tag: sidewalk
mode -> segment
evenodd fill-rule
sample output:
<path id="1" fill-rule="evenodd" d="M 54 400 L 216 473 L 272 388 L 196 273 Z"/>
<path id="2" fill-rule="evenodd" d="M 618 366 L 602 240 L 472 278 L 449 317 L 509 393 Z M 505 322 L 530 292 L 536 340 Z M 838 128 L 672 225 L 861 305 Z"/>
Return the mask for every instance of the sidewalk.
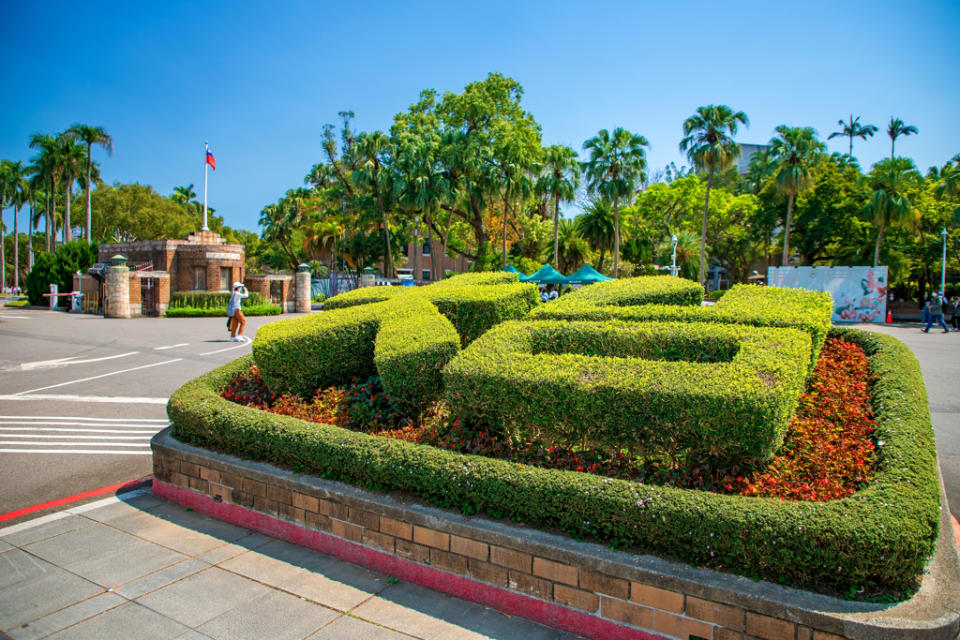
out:
<path id="1" fill-rule="evenodd" d="M 331 640 L 480 639 L 573 640 L 578 637 L 479 606 L 195 513 L 157 498 L 143 489 L 0 529 L 0 640 L 45 638 L 234 639 L 254 638 Z"/>

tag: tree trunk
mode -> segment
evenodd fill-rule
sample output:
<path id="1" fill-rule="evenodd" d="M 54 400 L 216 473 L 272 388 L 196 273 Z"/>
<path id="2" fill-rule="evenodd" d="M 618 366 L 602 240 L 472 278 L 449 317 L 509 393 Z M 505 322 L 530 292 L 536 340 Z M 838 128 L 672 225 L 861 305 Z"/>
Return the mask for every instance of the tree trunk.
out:
<path id="1" fill-rule="evenodd" d="M 86 239 L 88 243 L 92 242 L 92 233 L 91 228 L 92 224 L 91 203 L 91 169 L 92 165 L 91 150 L 92 145 L 88 143 L 88 156 L 86 180 L 86 208 L 85 215 Z"/>
<path id="2" fill-rule="evenodd" d="M 374 178 L 374 185 L 378 203 L 381 212 L 386 246 L 387 268 L 387 273 L 384 275 L 388 278 L 394 277 L 393 261 L 392 256 L 392 250 L 390 245 L 389 228 L 381 193 L 377 181 L 378 173 Z"/>
<path id="3" fill-rule="evenodd" d="M 14 272 L 14 288 L 19 287 L 19 254 L 18 231 L 18 218 L 19 208 L 15 206 L 14 209 L 14 260 L 13 264 Z"/>
<path id="4" fill-rule="evenodd" d="M 875 251 L 873 265 L 875 267 L 877 267 L 879 260 L 879 256 L 885 224 L 884 225 L 885 220 L 881 220 L 879 225 L 878 234 L 875 246 Z"/>
<path id="5" fill-rule="evenodd" d="M 785 227 L 784 232 L 784 243 L 781 266 L 789 266 L 789 238 L 790 228 L 792 221 L 792 211 L 795 197 L 795 193 L 791 190 L 788 200 L 788 207 Z"/>
<path id="6" fill-rule="evenodd" d="M 707 226 L 708 211 L 710 191 L 712 186 L 712 179 L 714 172 L 712 168 L 708 175 L 708 181 L 706 189 L 704 210 L 702 220 L 702 228 L 700 248 L 700 256 L 699 283 L 703 286 L 705 282 L 706 263 L 705 246 Z"/>
<path id="7" fill-rule="evenodd" d="M 852 147 L 853 135 L 850 135 L 849 138 L 850 138 L 849 151 L 848 156 L 849 154 L 852 158 Z"/>
<path id="8" fill-rule="evenodd" d="M 559 211 L 559 196 L 555 195 L 554 200 L 554 247 L 553 256 L 554 264 L 559 264 L 558 255 L 558 233 Z"/>
<path id="9" fill-rule="evenodd" d="M 895 144 L 895 136 L 891 136 L 891 160 L 894 160 L 895 156 L 894 154 Z"/>
<path id="10" fill-rule="evenodd" d="M 618 278 L 620 244 L 619 223 L 618 198 L 614 198 L 613 206 L 614 212 L 614 256 L 613 277 Z"/>
<path id="11" fill-rule="evenodd" d="M 64 234 L 65 242 L 69 242 L 72 241 L 72 232 L 70 215 L 71 213 L 71 201 L 73 178 L 68 172 L 66 175 L 65 192 L 64 226 Z"/>
<path id="12" fill-rule="evenodd" d="M 48 195 L 47 220 L 47 251 L 53 253 L 56 248 L 56 224 L 55 213 L 56 181 L 51 175 L 50 182 L 50 192 Z"/>
<path id="13" fill-rule="evenodd" d="M 5 236 L 2 218 L 3 211 L 5 204 L 5 190 L 0 190 L 0 293 L 2 293 L 6 285 L 5 260 Z"/>
<path id="14" fill-rule="evenodd" d="M 509 200 L 509 189 L 505 189 L 505 192 L 503 206 L 503 226 L 502 249 L 502 269 L 506 268 L 507 251 L 506 247 L 508 210 Z"/>
<path id="15" fill-rule="evenodd" d="M 452 225 L 453 220 L 452 215 L 448 218 L 448 222 L 442 238 L 442 252 L 439 258 L 440 262 L 440 266 L 438 271 L 438 275 L 441 279 L 444 275 L 443 268 L 443 264 L 447 254 L 449 235 Z"/>

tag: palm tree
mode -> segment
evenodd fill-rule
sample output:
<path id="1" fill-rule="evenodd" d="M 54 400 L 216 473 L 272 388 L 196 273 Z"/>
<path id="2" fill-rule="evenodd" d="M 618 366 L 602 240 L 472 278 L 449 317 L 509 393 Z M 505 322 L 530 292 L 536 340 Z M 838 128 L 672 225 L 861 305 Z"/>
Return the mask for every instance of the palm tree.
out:
<path id="1" fill-rule="evenodd" d="M 75 143 L 68 131 L 56 137 L 59 148 L 58 157 L 64 181 L 65 202 L 64 213 L 64 242 L 69 242 L 73 239 L 71 221 L 71 203 L 73 192 L 73 186 L 84 165 L 89 165 L 85 149 L 79 144 Z"/>
<path id="2" fill-rule="evenodd" d="M 14 210 L 14 225 L 13 229 L 14 239 L 14 258 L 13 263 L 14 275 L 13 284 L 14 288 L 19 288 L 19 229 L 18 220 L 19 212 L 30 199 L 30 184 L 27 178 L 27 170 L 20 160 L 15 163 L 10 163 L 7 178 L 7 192 L 9 201 Z"/>
<path id="3" fill-rule="evenodd" d="M 184 205 L 189 205 L 192 200 L 196 199 L 197 195 L 193 188 L 193 183 L 186 186 L 178 186 L 174 188 L 174 191 L 170 198 L 179 204 Z"/>
<path id="4" fill-rule="evenodd" d="M 597 265 L 598 270 L 603 270 L 604 253 L 611 246 L 615 228 L 612 203 L 602 198 L 593 200 L 584 207 L 584 213 L 575 219 L 575 224 L 578 234 L 586 240 L 592 249 L 599 252 L 599 261 Z"/>
<path id="5" fill-rule="evenodd" d="M 902 158 L 881 161 L 875 166 L 872 174 L 874 191 L 866 210 L 873 214 L 875 224 L 879 227 L 875 248 L 873 265 L 877 267 L 885 226 L 907 219 L 914 209 L 904 193 L 910 179 L 916 176 L 915 166 L 911 160 Z"/>
<path id="6" fill-rule="evenodd" d="M 70 137 L 87 145 L 86 159 L 87 159 L 85 192 L 86 198 L 85 214 L 86 226 L 86 242 L 92 242 L 91 229 L 91 183 L 92 145 L 97 144 L 106 150 L 108 155 L 112 155 L 113 147 L 113 141 L 104 128 L 80 124 L 75 124 L 66 132 Z"/>
<path id="7" fill-rule="evenodd" d="M 579 185 L 579 164 L 577 160 L 578 155 L 572 148 L 562 145 L 552 145 L 545 150 L 545 171 L 537 183 L 537 191 L 542 194 L 549 194 L 553 197 L 554 222 L 553 264 L 559 265 L 559 202 L 569 202 L 574 199 L 576 190 Z"/>
<path id="8" fill-rule="evenodd" d="M 54 252 L 56 243 L 55 225 L 56 221 L 56 205 L 57 183 L 60 177 L 62 170 L 59 158 L 59 146 L 55 138 L 46 134 L 35 134 L 31 136 L 29 146 L 40 150 L 39 154 L 32 159 L 34 170 L 39 179 L 47 182 L 48 186 L 46 193 L 46 222 L 45 226 L 46 236 L 46 247 L 48 252 Z"/>
<path id="9" fill-rule="evenodd" d="M 887 133 L 891 140 L 891 160 L 895 158 L 894 151 L 896 138 L 902 135 L 907 136 L 918 133 L 917 127 L 910 125 L 905 125 L 901 119 L 892 117 L 887 129 Z"/>
<path id="10" fill-rule="evenodd" d="M 693 277 L 693 262 L 697 254 L 699 242 L 695 232 L 687 230 L 682 230 L 676 233 L 677 242 L 676 251 L 676 263 L 679 268 L 679 272 L 684 277 Z M 673 254 L 673 242 L 671 236 L 664 236 L 655 248 L 659 266 L 672 264 Z"/>
<path id="11" fill-rule="evenodd" d="M 382 158 L 390 154 L 392 150 L 392 141 L 379 130 L 372 133 L 362 133 L 352 138 L 351 155 L 355 160 L 357 165 L 357 170 L 352 173 L 351 178 L 356 185 L 366 184 L 373 189 L 381 216 L 381 222 L 384 231 L 385 251 L 387 259 L 386 276 L 392 278 L 394 274 L 392 253 L 389 227 L 383 194 L 392 192 L 390 171 L 384 168 Z"/>
<path id="12" fill-rule="evenodd" d="M 738 128 L 738 122 L 749 127 L 749 121 L 745 113 L 741 111 L 735 112 L 727 105 L 711 105 L 704 107 L 699 107 L 695 115 L 689 117 L 683 124 L 684 137 L 679 146 L 698 170 L 708 172 L 708 176 L 702 225 L 700 256 L 699 281 L 701 285 L 705 282 L 706 264 L 706 236 L 709 199 L 714 172 L 728 170 L 740 156 L 741 152 L 739 145 L 733 140 Z"/>
<path id="13" fill-rule="evenodd" d="M 579 234 L 577 225 L 571 220 L 564 219 L 559 221 L 558 238 L 554 248 L 554 263 L 559 271 L 569 273 L 574 271 L 584 264 L 589 248 L 587 241 Z"/>
<path id="14" fill-rule="evenodd" d="M 752 154 L 750 160 L 744 179 L 743 185 L 748 193 L 756 195 L 762 190 L 764 181 L 773 173 L 776 168 L 776 163 L 769 149 L 762 149 Z"/>
<path id="15" fill-rule="evenodd" d="M 3 210 L 8 206 L 8 195 L 11 190 L 12 177 L 14 162 L 5 159 L 0 161 L 0 292 L 2 292 L 6 286 L 5 257 L 5 227 L 2 216 Z"/>
<path id="16" fill-rule="evenodd" d="M 849 150 L 848 155 L 852 156 L 853 137 L 858 137 L 865 140 L 869 137 L 872 137 L 879 129 L 874 125 L 861 125 L 859 115 L 855 118 L 851 113 L 849 123 L 842 120 L 837 121 L 842 130 L 829 134 L 828 140 L 835 137 L 844 136 L 849 137 Z"/>
<path id="17" fill-rule="evenodd" d="M 770 140 L 771 151 L 777 164 L 776 179 L 777 187 L 788 195 L 787 213 L 784 231 L 784 244 L 782 258 L 782 265 L 788 265 L 789 255 L 789 235 L 792 222 L 792 211 L 797 193 L 810 181 L 810 168 L 819 154 L 825 149 L 825 145 L 817 139 L 815 130 L 809 127 L 791 127 L 782 124 L 776 128 L 777 136 Z"/>
<path id="18" fill-rule="evenodd" d="M 583 163 L 582 167 L 586 176 L 588 192 L 599 195 L 612 203 L 614 228 L 613 235 L 614 266 L 613 271 L 614 277 L 618 277 L 620 245 L 619 206 L 621 200 L 630 201 L 639 183 L 645 180 L 646 157 L 644 147 L 648 146 L 648 141 L 641 135 L 632 133 L 623 128 L 618 127 L 611 133 L 602 128 L 596 136 L 587 140 L 584 144 L 584 149 L 590 151 L 590 159 Z"/>

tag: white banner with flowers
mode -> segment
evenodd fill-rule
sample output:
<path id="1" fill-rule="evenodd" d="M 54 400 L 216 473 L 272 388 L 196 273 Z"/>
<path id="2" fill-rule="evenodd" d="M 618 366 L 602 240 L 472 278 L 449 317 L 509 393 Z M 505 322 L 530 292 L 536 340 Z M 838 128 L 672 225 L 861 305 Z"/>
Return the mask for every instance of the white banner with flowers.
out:
<path id="1" fill-rule="evenodd" d="M 818 267 L 769 267 L 767 273 L 767 286 L 803 289 L 828 292 L 833 296 L 834 306 L 832 318 L 833 322 L 885 322 L 888 285 L 888 266 L 872 267 L 863 266 L 847 267 Z"/>

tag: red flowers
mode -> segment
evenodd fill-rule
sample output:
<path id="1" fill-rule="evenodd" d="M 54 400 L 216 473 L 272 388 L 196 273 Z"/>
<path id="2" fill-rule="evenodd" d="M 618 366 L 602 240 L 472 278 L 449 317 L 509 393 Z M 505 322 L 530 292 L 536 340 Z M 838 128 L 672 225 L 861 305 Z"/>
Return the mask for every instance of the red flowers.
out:
<path id="1" fill-rule="evenodd" d="M 726 492 L 738 492 L 743 495 L 777 497 L 793 500 L 825 501 L 849 496 L 870 479 L 876 456 L 876 448 L 871 436 L 875 428 L 869 388 L 869 363 L 861 347 L 841 340 L 829 340 L 821 351 L 808 391 L 801 397 L 798 409 L 791 423 L 780 455 L 773 460 L 765 472 L 757 474 L 751 479 L 737 478 L 724 484 Z"/>

